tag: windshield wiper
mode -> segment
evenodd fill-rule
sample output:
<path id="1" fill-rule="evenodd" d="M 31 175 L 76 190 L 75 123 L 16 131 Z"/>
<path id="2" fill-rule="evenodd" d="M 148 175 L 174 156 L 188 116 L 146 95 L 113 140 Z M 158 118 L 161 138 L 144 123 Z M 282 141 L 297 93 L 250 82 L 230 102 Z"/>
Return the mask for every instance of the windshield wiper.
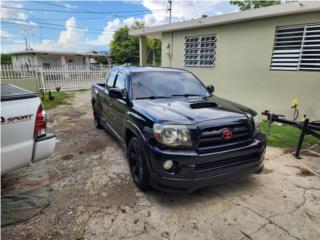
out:
<path id="1" fill-rule="evenodd" d="M 182 96 L 186 97 L 193 96 L 197 96 L 206 97 L 203 95 L 195 94 L 191 94 L 188 93 L 184 94 L 173 94 L 172 97 L 177 96 Z"/>
<path id="2" fill-rule="evenodd" d="M 171 98 L 167 96 L 146 96 L 148 97 L 144 97 L 134 98 L 137 99 L 150 99 L 165 98 Z"/>

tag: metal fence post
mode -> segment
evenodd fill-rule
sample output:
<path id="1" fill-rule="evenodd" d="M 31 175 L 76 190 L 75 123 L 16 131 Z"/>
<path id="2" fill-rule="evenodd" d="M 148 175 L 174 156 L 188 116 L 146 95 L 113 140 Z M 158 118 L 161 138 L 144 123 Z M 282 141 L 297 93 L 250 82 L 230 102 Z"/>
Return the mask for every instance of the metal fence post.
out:
<path id="1" fill-rule="evenodd" d="M 45 83 L 44 78 L 43 67 L 40 67 L 40 78 L 42 86 L 43 92 L 46 93 Z"/>

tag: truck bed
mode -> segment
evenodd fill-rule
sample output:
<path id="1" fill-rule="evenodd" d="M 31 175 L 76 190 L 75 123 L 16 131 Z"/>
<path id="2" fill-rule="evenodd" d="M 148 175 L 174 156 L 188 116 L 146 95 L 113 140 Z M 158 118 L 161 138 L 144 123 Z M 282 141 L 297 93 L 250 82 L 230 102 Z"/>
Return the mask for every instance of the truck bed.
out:
<path id="1" fill-rule="evenodd" d="M 33 92 L 26 90 L 10 84 L 1 84 L 1 101 L 8 101 L 24 99 L 37 97 L 37 94 Z"/>
<path id="2" fill-rule="evenodd" d="M 97 84 L 99 83 L 93 83 L 91 87 L 91 91 L 92 99 L 94 99 L 94 101 L 97 101 L 98 96 L 97 96 L 100 91 L 104 91 L 105 87 L 105 84 L 103 83 Z"/>

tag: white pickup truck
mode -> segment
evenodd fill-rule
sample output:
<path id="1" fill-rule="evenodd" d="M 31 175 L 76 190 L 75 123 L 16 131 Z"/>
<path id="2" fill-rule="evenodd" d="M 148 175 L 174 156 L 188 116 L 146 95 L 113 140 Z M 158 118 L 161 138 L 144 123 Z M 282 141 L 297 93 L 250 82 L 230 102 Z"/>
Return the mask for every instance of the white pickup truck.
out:
<path id="1" fill-rule="evenodd" d="M 41 160 L 49 156 L 54 151 L 56 139 L 55 135 L 53 134 L 46 133 L 46 115 L 41 102 L 37 95 L 34 93 L 10 84 L 1 84 L 1 175 L 5 174 L 16 169 L 26 166 L 30 163 Z"/>

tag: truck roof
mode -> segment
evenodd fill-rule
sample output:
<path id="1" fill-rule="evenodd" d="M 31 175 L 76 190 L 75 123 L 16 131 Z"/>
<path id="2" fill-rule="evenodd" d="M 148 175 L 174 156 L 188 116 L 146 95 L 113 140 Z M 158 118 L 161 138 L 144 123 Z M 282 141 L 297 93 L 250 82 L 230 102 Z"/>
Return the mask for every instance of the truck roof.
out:
<path id="1" fill-rule="evenodd" d="M 24 99 L 28 98 L 32 98 L 37 97 L 37 94 L 33 92 L 16 86 L 11 84 L 1 84 L 1 101 L 7 101 Z"/>
<path id="2" fill-rule="evenodd" d="M 185 70 L 181 69 L 170 68 L 162 67 L 145 67 L 127 66 L 116 66 L 111 69 L 113 70 L 119 70 L 123 71 L 127 73 L 138 72 L 142 72 L 157 71 L 161 71 L 182 72 L 186 72 Z"/>

